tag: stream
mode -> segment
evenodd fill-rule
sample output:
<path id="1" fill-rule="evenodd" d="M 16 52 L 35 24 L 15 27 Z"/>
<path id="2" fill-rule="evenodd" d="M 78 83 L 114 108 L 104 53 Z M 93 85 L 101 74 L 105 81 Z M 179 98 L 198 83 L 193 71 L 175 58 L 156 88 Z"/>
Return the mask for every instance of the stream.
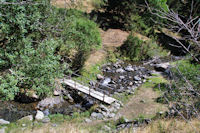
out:
<path id="1" fill-rule="evenodd" d="M 134 92 L 135 89 L 143 83 L 146 82 L 146 78 L 152 74 L 154 67 L 153 68 L 151 64 L 156 64 L 158 61 L 154 62 L 149 65 L 144 66 L 140 65 L 144 63 L 145 62 L 130 63 L 132 62 L 125 62 L 120 60 L 115 63 L 111 63 L 105 64 L 101 68 L 103 75 L 97 75 L 97 80 L 99 84 L 90 83 L 91 87 L 98 86 L 97 92 L 98 91 L 99 91 L 108 95 L 113 95 L 117 93 L 128 92 Z M 61 99 L 59 104 L 57 104 L 51 108 L 43 108 L 42 112 L 43 111 L 48 111 L 48 114 L 54 114 L 58 113 L 68 115 L 72 115 L 74 111 L 75 112 L 82 112 L 88 110 L 92 105 L 97 104 L 100 102 L 91 97 L 76 91 L 77 90 L 70 89 L 66 87 L 65 88 L 65 92 L 63 92 L 64 97 L 67 96 L 71 97 L 72 101 L 68 101 L 70 100 L 65 98 Z M 37 108 L 39 102 L 27 103 L 21 103 L 13 101 L 0 101 L 0 118 L 1 118 L 8 121 L 13 122 L 19 119 L 28 115 L 35 115 L 37 110 L 38 110 L 38 106 Z M 162 59 L 158 62 L 168 61 L 169 59 Z M 59 98 L 55 98 L 52 100 L 59 100 Z M 108 86 L 109 87 L 104 87 L 104 86 Z M 50 102 L 52 101 L 47 101 Z"/>

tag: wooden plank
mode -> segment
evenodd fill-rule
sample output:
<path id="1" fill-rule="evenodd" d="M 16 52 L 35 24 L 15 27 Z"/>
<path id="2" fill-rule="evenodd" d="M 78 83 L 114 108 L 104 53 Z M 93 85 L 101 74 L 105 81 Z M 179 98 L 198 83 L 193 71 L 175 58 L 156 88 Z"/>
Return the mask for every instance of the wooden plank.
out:
<path id="1" fill-rule="evenodd" d="M 117 100 L 113 98 L 103 94 L 103 93 L 93 90 L 95 89 L 91 89 L 88 87 L 84 86 L 77 82 L 70 79 L 64 79 L 60 81 L 63 83 L 64 83 L 69 86 L 80 91 L 93 97 L 108 104 L 110 104 L 114 102 L 115 101 Z"/>

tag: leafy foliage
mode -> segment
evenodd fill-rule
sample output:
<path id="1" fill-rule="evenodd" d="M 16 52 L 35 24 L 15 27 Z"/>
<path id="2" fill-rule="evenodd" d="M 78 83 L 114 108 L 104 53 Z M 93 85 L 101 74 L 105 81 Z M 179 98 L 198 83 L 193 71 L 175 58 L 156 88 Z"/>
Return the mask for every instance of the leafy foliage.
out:
<path id="1" fill-rule="evenodd" d="M 166 56 L 167 54 L 167 52 L 160 47 L 154 42 L 150 41 L 143 41 L 136 37 L 132 37 L 134 36 L 131 34 L 130 34 L 127 39 L 124 43 L 120 48 L 120 50 L 123 56 L 127 57 L 131 60 L 137 60 L 135 61 L 143 60 L 157 56 Z"/>
<path id="2" fill-rule="evenodd" d="M 0 67 L 3 72 L 0 77 L 0 95 L 3 99 L 10 100 L 14 99 L 16 95 L 23 93 L 27 94 L 28 90 L 33 90 L 38 96 L 42 97 L 51 93 L 54 88 L 54 79 L 62 76 L 66 66 L 65 63 L 61 62 L 61 58 L 68 56 L 71 50 L 77 51 L 79 56 L 77 56 L 79 64 L 83 63 L 84 59 L 83 60 L 84 55 L 93 48 L 99 47 L 101 43 L 100 34 L 96 24 L 88 19 L 82 12 L 75 10 L 57 9 L 59 8 L 51 7 L 50 0 L 38 0 L 28 4 L 14 4 L 8 5 L 4 4 L 0 5 L 0 36 Z M 17 3 L 17 0 L 7 1 Z"/>
<path id="3" fill-rule="evenodd" d="M 0 43 L 0 69 L 5 72 L 0 77 L 0 94 L 3 99 L 9 100 L 13 100 L 15 96 L 21 93 L 25 93 L 29 90 L 34 90 L 38 96 L 44 96 L 50 93 L 54 86 L 54 79 L 62 75 L 62 66 L 59 62 L 60 58 L 58 55 L 55 55 L 55 51 L 58 46 L 58 42 L 54 40 L 47 37 L 44 33 L 45 28 L 44 23 L 50 5 L 48 0 L 42 1 L 38 0 L 37 2 L 42 4 L 34 4 L 36 3 L 28 4 L 24 4 L 0 5 L 1 10 L 0 11 L 1 16 L 0 17 L 1 22 L 0 29 L 1 38 Z M 17 0 L 8 1 L 17 3 Z"/>

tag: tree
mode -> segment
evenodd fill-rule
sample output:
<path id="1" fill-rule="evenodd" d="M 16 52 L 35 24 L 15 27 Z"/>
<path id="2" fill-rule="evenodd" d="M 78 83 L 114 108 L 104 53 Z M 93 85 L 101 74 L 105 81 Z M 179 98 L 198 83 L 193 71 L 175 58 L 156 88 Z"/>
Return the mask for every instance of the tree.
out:
<path id="1" fill-rule="evenodd" d="M 41 0 L 26 2 L 27 1 L 9 0 L 10 1 L 1 0 L 0 7 L 0 36 L 1 34 L 0 43 L 0 66 L 1 70 L 0 81 L 0 96 L 4 99 L 9 100 L 13 100 L 16 95 L 23 93 L 27 94 L 28 90 L 33 90 L 39 97 L 45 96 L 52 92 L 52 90 L 54 87 L 54 79 L 60 77 L 62 74 L 62 66 L 59 61 L 61 56 L 55 55 L 55 51 L 58 46 L 58 42 L 54 39 L 49 38 L 49 34 L 45 34 L 45 30 L 48 25 L 45 25 L 46 18 L 48 17 L 50 9 L 50 0 Z"/>

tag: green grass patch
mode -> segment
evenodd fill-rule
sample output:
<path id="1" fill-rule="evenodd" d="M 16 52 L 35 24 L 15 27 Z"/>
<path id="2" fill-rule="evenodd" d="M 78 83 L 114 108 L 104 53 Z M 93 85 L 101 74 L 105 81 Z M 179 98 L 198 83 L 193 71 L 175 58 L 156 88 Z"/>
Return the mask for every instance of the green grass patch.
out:
<path id="1" fill-rule="evenodd" d="M 112 97 L 122 102 L 123 103 L 127 103 L 129 99 L 133 96 L 133 94 L 129 94 L 126 92 L 122 92 L 124 93 L 118 93 L 113 95 Z"/>
<path id="2" fill-rule="evenodd" d="M 165 78 L 160 75 L 155 75 L 151 77 L 147 80 L 148 81 L 141 86 L 147 88 L 149 87 L 154 88 L 155 86 L 155 85 L 163 83 L 168 83 L 168 82 Z"/>

